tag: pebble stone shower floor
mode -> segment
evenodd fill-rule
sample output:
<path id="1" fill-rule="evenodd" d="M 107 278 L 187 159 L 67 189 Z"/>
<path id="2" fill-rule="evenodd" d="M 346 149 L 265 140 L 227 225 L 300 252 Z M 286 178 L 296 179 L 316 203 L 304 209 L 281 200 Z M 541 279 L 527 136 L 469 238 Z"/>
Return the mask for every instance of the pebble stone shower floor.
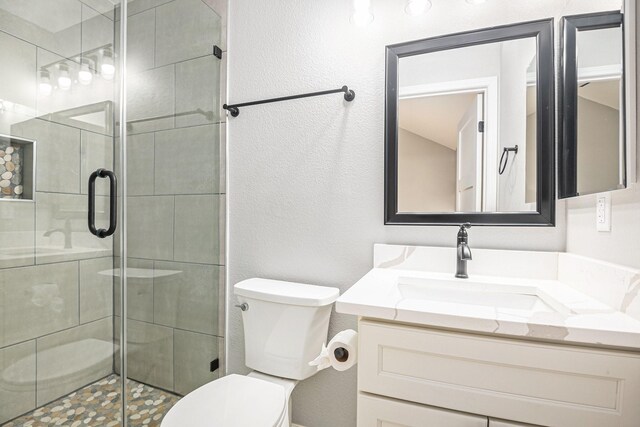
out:
<path id="1" fill-rule="evenodd" d="M 121 425 L 119 413 L 121 406 L 119 394 L 119 376 L 114 374 L 74 392 L 3 425 L 3 427 L 37 427 L 50 426 L 85 427 L 104 426 L 113 427 Z M 180 398 L 174 394 L 128 379 L 128 423 L 129 427 L 144 426 L 159 426 L 163 417 Z M 115 420 L 114 414 L 118 414 Z"/>

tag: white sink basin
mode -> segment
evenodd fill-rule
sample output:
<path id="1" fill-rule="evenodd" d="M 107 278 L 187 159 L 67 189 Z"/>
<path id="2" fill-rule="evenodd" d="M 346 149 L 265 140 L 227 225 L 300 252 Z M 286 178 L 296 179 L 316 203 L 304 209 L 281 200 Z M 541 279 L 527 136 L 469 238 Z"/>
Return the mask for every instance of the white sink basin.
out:
<path id="1" fill-rule="evenodd" d="M 420 303 L 426 304 L 437 303 L 443 303 L 474 306 L 480 306 L 519 311 L 554 312 L 566 313 L 570 312 L 566 307 L 534 286 L 511 285 L 494 283 L 478 282 L 462 279 L 446 279 L 402 276 L 398 278 L 397 287 L 403 301 L 414 300 L 413 304 Z"/>
<path id="2" fill-rule="evenodd" d="M 515 278 L 475 275 L 468 279 L 457 279 L 451 274 L 398 269 L 374 268 L 348 290 L 341 295 L 336 302 L 336 312 L 358 316 L 441 328 L 539 339 L 636 348 L 640 348 L 640 322 L 556 280 Z"/>
<path id="3" fill-rule="evenodd" d="M 445 248 L 381 245 L 374 245 L 374 268 L 341 295 L 336 302 L 336 312 L 371 319 L 459 331 L 604 346 L 640 349 L 640 321 L 626 313 L 640 313 L 640 297 L 638 293 L 639 270 L 602 262 L 571 254 L 474 249 L 474 259 L 469 280 L 455 278 L 454 263 L 457 248 Z"/>

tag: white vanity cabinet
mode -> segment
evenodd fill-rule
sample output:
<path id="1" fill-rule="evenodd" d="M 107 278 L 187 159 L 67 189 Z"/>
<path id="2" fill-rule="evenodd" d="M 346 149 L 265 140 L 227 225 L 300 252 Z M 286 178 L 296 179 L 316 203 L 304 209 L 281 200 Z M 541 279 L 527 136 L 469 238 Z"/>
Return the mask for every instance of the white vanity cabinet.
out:
<path id="1" fill-rule="evenodd" d="M 447 331 L 383 321 L 360 319 L 359 324 L 358 402 L 358 427 L 386 426 L 428 427 L 481 427 L 547 426 L 570 427 L 639 427 L 640 421 L 640 353 L 617 351 Z"/>
<path id="2" fill-rule="evenodd" d="M 488 426 L 491 427 L 535 427 L 529 424 L 527 424 L 517 423 L 508 421 L 500 420 L 489 418 L 488 422 Z"/>
<path id="3" fill-rule="evenodd" d="M 440 426 L 455 427 L 487 427 L 487 417 L 474 415 L 397 400 L 361 393 L 358 398 L 358 427 L 370 426 L 381 427 L 436 427 Z"/>

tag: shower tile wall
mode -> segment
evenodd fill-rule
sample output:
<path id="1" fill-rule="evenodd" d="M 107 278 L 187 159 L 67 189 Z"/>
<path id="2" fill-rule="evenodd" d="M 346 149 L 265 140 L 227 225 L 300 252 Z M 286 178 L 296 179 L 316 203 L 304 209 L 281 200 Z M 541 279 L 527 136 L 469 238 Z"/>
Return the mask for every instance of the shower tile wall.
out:
<path id="1" fill-rule="evenodd" d="M 36 191 L 34 201 L 0 201 L 0 381 L 0 424 L 113 372 L 113 277 L 103 274 L 112 268 L 112 240 L 97 240 L 86 231 L 87 177 L 97 167 L 113 168 L 112 136 L 107 127 L 73 119 L 74 113 L 83 114 L 89 105 L 107 107 L 101 111 L 108 115 L 114 92 L 113 82 L 96 78 L 90 88 L 74 84 L 67 93 L 55 89 L 49 97 L 40 91 L 38 83 L 40 67 L 66 58 L 72 72 L 78 68 L 77 55 L 100 46 L 113 45 L 114 37 L 113 4 L 100 0 L 26 0 L 0 2 L 0 133 L 37 140 Z M 97 199 L 98 221 L 105 222 L 106 196 Z M 106 195 L 105 188 L 99 187 L 99 194 Z"/>
<path id="2" fill-rule="evenodd" d="M 220 371 L 210 372 L 210 361 L 222 357 L 223 343 L 224 272 L 224 170 L 220 167 L 224 162 L 224 121 L 221 111 L 220 88 L 226 84 L 220 77 L 225 62 L 212 55 L 214 45 L 222 46 L 226 7 L 222 2 L 207 0 L 137 0 L 129 3 L 128 40 L 128 143 L 128 266 L 130 271 L 128 281 L 129 355 L 128 376 L 135 380 L 182 394 L 218 377 Z"/>

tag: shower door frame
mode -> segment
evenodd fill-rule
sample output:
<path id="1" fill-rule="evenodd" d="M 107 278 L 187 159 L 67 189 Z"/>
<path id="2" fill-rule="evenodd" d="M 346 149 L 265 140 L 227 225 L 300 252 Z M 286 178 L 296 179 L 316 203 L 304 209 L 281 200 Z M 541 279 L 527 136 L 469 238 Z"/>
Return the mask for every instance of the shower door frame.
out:
<path id="1" fill-rule="evenodd" d="M 120 30 L 119 85 L 119 96 L 118 133 L 120 140 L 118 158 L 121 174 L 119 196 L 120 200 L 118 213 L 121 219 L 119 229 L 119 243 L 120 269 L 119 280 L 120 304 L 120 338 L 119 343 L 120 379 L 120 395 L 121 403 L 120 414 L 122 422 L 122 427 L 128 427 L 127 382 L 127 307 L 127 241 L 127 184 L 127 128 L 126 124 L 127 110 L 127 54 L 128 0 L 120 0 Z"/>

